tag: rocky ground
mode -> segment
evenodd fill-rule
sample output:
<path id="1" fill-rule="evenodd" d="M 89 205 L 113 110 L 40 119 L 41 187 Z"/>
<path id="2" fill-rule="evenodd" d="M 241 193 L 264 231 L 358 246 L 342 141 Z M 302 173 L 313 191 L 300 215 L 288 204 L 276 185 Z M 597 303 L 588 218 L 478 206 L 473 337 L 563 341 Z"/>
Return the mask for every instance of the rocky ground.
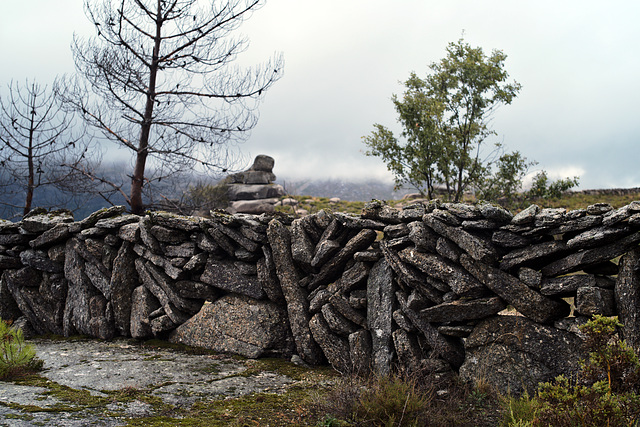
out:
<path id="1" fill-rule="evenodd" d="M 284 396 L 292 390 L 317 387 L 319 377 L 314 379 L 314 386 L 305 377 L 309 370 L 282 360 L 256 360 L 236 358 L 190 349 L 165 347 L 159 342 L 142 344 L 134 340 L 118 339 L 107 342 L 92 340 L 58 340 L 36 339 L 31 341 L 37 351 L 37 356 L 44 361 L 44 370 L 37 376 L 0 384 L 0 426 L 58 425 L 64 426 L 172 425 L 172 420 L 183 420 L 202 415 L 194 414 L 194 409 L 216 402 L 238 401 L 250 396 L 261 396 L 257 401 L 264 400 L 266 396 Z M 220 417 L 235 418 L 241 410 L 220 407 Z M 332 374 L 327 371 L 319 375 L 330 383 Z M 276 425 L 266 420 L 259 425 Z M 205 410 L 215 414 L 210 406 Z M 218 421 L 212 418 L 210 426 Z"/>

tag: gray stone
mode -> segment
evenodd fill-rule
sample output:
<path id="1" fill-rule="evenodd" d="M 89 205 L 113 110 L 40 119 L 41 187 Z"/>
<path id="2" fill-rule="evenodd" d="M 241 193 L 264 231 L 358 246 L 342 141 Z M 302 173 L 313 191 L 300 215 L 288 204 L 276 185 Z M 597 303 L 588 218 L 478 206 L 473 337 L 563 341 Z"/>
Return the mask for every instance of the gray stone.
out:
<path id="1" fill-rule="evenodd" d="M 590 205 L 586 208 L 588 216 L 589 215 L 601 215 L 613 210 L 613 208 L 610 204 L 606 203 L 595 203 L 597 204 Z"/>
<path id="2" fill-rule="evenodd" d="M 436 247 L 436 252 L 443 257 L 457 263 L 462 252 L 454 243 L 447 239 L 443 237 L 438 239 Z"/>
<path id="3" fill-rule="evenodd" d="M 267 172 L 272 172 L 275 162 L 274 158 L 270 156 L 261 154 L 255 157 L 253 164 L 249 170 Z"/>
<path id="4" fill-rule="evenodd" d="M 557 235 L 584 230 L 600 225 L 602 222 L 602 216 L 595 216 L 591 215 L 587 216 L 583 216 L 576 218 L 571 218 L 567 220 L 568 212 L 565 216 L 565 221 L 561 224 L 555 227 L 551 228 L 546 231 L 546 234 L 553 235 Z"/>
<path id="5" fill-rule="evenodd" d="M 349 335 L 348 340 L 352 365 L 352 372 L 356 375 L 361 376 L 365 376 L 369 374 L 371 370 L 372 364 L 371 356 L 372 352 L 371 336 L 368 330 L 361 329 Z"/>
<path id="6" fill-rule="evenodd" d="M 119 250 L 113 265 L 113 271 L 110 279 L 111 299 L 114 303 L 113 308 L 114 322 L 116 328 L 122 336 L 130 336 L 130 329 L 129 325 L 131 317 L 133 291 L 138 285 L 138 279 L 134 261 L 134 254 L 131 243 L 125 242 Z"/>
<path id="7" fill-rule="evenodd" d="M 456 322 L 470 320 L 477 320 L 492 316 L 498 313 L 506 308 L 506 304 L 498 297 L 493 297 L 489 298 L 484 298 L 469 300 L 459 300 L 430 307 L 419 311 L 421 318 L 431 323 Z"/>
<path id="8" fill-rule="evenodd" d="M 492 235 L 491 241 L 495 244 L 502 247 L 507 248 L 520 248 L 525 246 L 531 243 L 531 239 L 528 238 L 507 230 L 496 230 Z"/>
<path id="9" fill-rule="evenodd" d="M 424 252 L 436 252 L 437 242 L 439 237 L 431 228 L 426 227 L 424 223 L 420 221 L 421 222 L 412 222 L 407 225 L 410 231 L 409 236 L 418 250 Z"/>
<path id="10" fill-rule="evenodd" d="M 512 218 L 511 223 L 515 225 L 520 225 L 532 223 L 535 221 L 536 216 L 540 210 L 540 206 L 533 204 L 528 207 L 517 214 Z"/>
<path id="11" fill-rule="evenodd" d="M 546 227 L 553 226 L 557 225 L 563 221 L 566 209 L 562 208 L 545 208 L 540 211 L 535 217 L 534 223 L 536 227 Z"/>
<path id="12" fill-rule="evenodd" d="M 206 252 L 202 252 L 192 256 L 182 268 L 184 271 L 193 272 L 197 272 L 202 270 L 206 263 L 208 256 Z"/>
<path id="13" fill-rule="evenodd" d="M 383 222 L 389 224 L 396 224 L 400 222 L 399 215 L 399 211 L 389 206 L 384 202 L 378 200 L 374 200 L 365 204 L 361 217 L 365 219 L 369 219 Z"/>
<path id="14" fill-rule="evenodd" d="M 391 363 L 393 354 L 392 349 L 392 329 L 394 305 L 394 298 L 393 271 L 386 260 L 381 260 L 376 263 L 372 269 L 367 282 L 367 322 L 371 333 L 372 343 L 372 357 L 374 370 L 383 375 L 389 375 L 391 368 Z"/>
<path id="15" fill-rule="evenodd" d="M 433 351 L 434 355 L 441 357 L 449 363 L 452 367 L 457 368 L 461 366 L 465 359 L 464 350 L 461 343 L 457 339 L 445 337 L 437 331 L 437 329 L 428 322 L 422 319 L 418 313 L 407 306 L 407 298 L 398 290 L 396 296 L 403 312 L 411 322 L 424 336 L 427 342 Z"/>
<path id="16" fill-rule="evenodd" d="M 119 229 L 118 233 L 118 237 L 123 240 L 134 243 L 140 241 L 140 227 L 138 222 L 135 222 L 124 225 Z"/>
<path id="17" fill-rule="evenodd" d="M 424 216 L 424 222 L 437 233 L 449 239 L 475 259 L 487 263 L 492 263 L 496 261 L 498 257 L 496 251 L 489 242 L 473 235 L 466 231 L 460 228 L 452 227 L 446 224 L 430 214 Z"/>
<path id="18" fill-rule="evenodd" d="M 345 265 L 352 259 L 354 254 L 367 248 L 376 240 L 377 235 L 375 231 L 370 229 L 363 229 L 356 236 L 349 240 L 343 248 L 328 262 L 324 264 L 318 274 L 314 277 L 309 285 L 309 289 L 314 289 L 319 286 L 330 282 L 340 276 Z"/>
<path id="19" fill-rule="evenodd" d="M 449 286 L 444 283 L 431 278 L 413 266 L 403 263 L 397 253 L 389 248 L 383 240 L 380 245 L 385 258 L 394 270 L 399 279 L 405 284 L 411 288 L 417 289 L 428 299 L 436 304 L 443 303 L 442 294 L 450 291 Z"/>
<path id="20" fill-rule="evenodd" d="M 437 255 L 433 254 L 422 253 L 410 248 L 406 248 L 398 253 L 401 260 L 417 267 L 424 273 L 444 282 L 447 283 L 453 292 L 462 297 L 477 297 L 486 292 L 485 286 L 477 280 L 461 267 Z"/>
<path id="21" fill-rule="evenodd" d="M 274 261 L 272 252 L 268 245 L 264 245 L 262 249 L 264 257 L 257 262 L 257 276 L 268 299 L 279 304 L 283 304 L 286 303 L 278 277 Z"/>
<path id="22" fill-rule="evenodd" d="M 202 218 L 191 216 L 183 216 L 168 212 L 151 212 L 150 215 L 153 223 L 166 228 L 190 232 L 196 231 L 200 229 Z"/>
<path id="23" fill-rule="evenodd" d="M 133 247 L 134 252 L 141 257 L 151 262 L 158 267 L 163 268 L 166 274 L 173 279 L 177 280 L 183 276 L 183 272 L 182 269 L 176 267 L 171 264 L 170 260 L 160 255 L 153 253 L 143 246 L 136 243 Z"/>
<path id="24" fill-rule="evenodd" d="M 20 223 L 20 227 L 28 233 L 41 233 L 48 230 L 61 223 L 73 223 L 73 214 L 69 211 L 63 210 L 46 213 L 39 213 L 41 212 L 35 209 L 26 215 Z"/>
<path id="25" fill-rule="evenodd" d="M 258 200 L 265 199 L 278 199 L 286 195 L 284 188 L 280 185 L 276 184 L 260 185 L 262 184 L 235 184 L 233 185 L 229 185 L 227 195 L 230 201 Z"/>
<path id="26" fill-rule="evenodd" d="M 615 258 L 625 253 L 635 246 L 640 240 L 640 233 L 635 233 L 623 238 L 614 243 L 598 248 L 585 250 L 572 254 L 551 263 L 543 268 L 542 273 L 547 276 L 555 276 L 581 270 L 587 267 L 595 265 Z"/>
<path id="27" fill-rule="evenodd" d="M 346 318 L 360 326 L 366 329 L 368 328 L 368 325 L 366 316 L 358 310 L 355 309 L 350 305 L 348 300 L 342 295 L 338 293 L 339 294 L 332 294 L 329 299 L 329 303 L 341 314 Z"/>
<path id="28" fill-rule="evenodd" d="M 150 314 L 155 311 L 160 307 L 160 304 L 150 291 L 144 286 L 137 286 L 132 293 L 132 306 L 130 322 L 130 333 L 132 338 L 141 339 L 149 338 L 153 336 L 153 332 L 151 328 Z"/>
<path id="29" fill-rule="evenodd" d="M 521 316 L 495 316 L 484 321 L 475 327 L 474 332 L 465 340 L 466 360 L 460 368 L 460 376 L 467 381 L 486 381 L 502 394 L 521 395 L 525 390 L 531 395 L 536 391 L 539 383 L 550 381 L 560 374 L 574 379 L 579 368 L 579 362 L 586 355 L 581 350 L 583 341 L 572 333 L 541 325 Z"/>
<path id="30" fill-rule="evenodd" d="M 209 257 L 204 271 L 200 278 L 200 281 L 215 287 L 226 291 L 248 296 L 255 299 L 262 299 L 266 296 L 257 277 L 242 275 L 233 261 L 227 260 L 217 260 L 213 257 Z"/>
<path id="31" fill-rule="evenodd" d="M 99 228 L 108 229 L 119 229 L 127 224 L 136 223 L 140 221 L 140 216 L 132 214 L 129 214 L 117 217 L 100 219 L 100 220 L 96 222 L 95 227 Z"/>
<path id="32" fill-rule="evenodd" d="M 42 274 L 28 267 L 18 270 L 8 270 L 3 273 L 0 280 L 10 293 L 11 298 L 15 303 L 22 314 L 27 317 L 31 325 L 38 334 L 48 334 L 50 333 L 62 335 L 63 331 L 62 322 L 64 307 L 64 295 L 57 299 L 42 292 L 38 286 L 43 280 Z M 9 306 L 9 308 L 15 308 L 15 306 Z M 36 283 L 36 287 L 32 286 Z M 5 320 L 9 319 L 2 317 Z"/>
<path id="33" fill-rule="evenodd" d="M 39 248 L 52 245 L 59 242 L 67 239 L 70 234 L 69 229 L 69 225 L 65 223 L 59 223 L 52 228 L 47 230 L 35 239 L 30 242 L 30 246 L 33 248 Z"/>
<path id="34" fill-rule="evenodd" d="M 20 259 L 25 266 L 29 266 L 37 270 L 47 272 L 54 273 L 58 273 L 64 271 L 64 266 L 57 262 L 50 260 L 47 255 L 44 251 L 36 250 L 26 250 L 20 253 Z"/>
<path id="35" fill-rule="evenodd" d="M 14 321 L 22 316 L 22 312 L 16 303 L 10 291 L 6 280 L 5 275 L 12 273 L 8 271 L 4 271 L 0 277 L 0 319 L 7 321 Z"/>
<path id="36" fill-rule="evenodd" d="M 185 242 L 178 245 L 169 245 L 165 247 L 164 255 L 168 257 L 177 257 L 190 258 L 196 255 L 196 246 L 194 242 Z"/>
<path id="37" fill-rule="evenodd" d="M 139 223 L 140 237 L 143 243 L 146 247 L 150 251 L 155 254 L 162 254 L 162 248 L 156 237 L 151 233 L 152 224 L 150 216 L 145 216 L 140 218 Z"/>
<path id="38" fill-rule="evenodd" d="M 462 255 L 461 260 L 463 267 L 473 275 L 488 288 L 525 316 L 539 323 L 550 323 L 569 314 L 570 308 L 568 304 L 561 300 L 553 300 L 533 290 L 513 276 L 498 269 L 472 260 L 470 256 Z"/>
<path id="39" fill-rule="evenodd" d="M 465 220 L 479 220 L 482 216 L 481 212 L 479 208 L 473 205 L 462 203 L 443 203 L 442 207 L 460 219 Z"/>
<path id="40" fill-rule="evenodd" d="M 89 228 L 94 227 L 98 221 L 106 218 L 110 218 L 119 216 L 125 212 L 126 208 L 121 205 L 117 206 L 112 206 L 108 208 L 101 209 L 91 214 L 79 222 L 80 228 L 83 230 Z"/>
<path id="41" fill-rule="evenodd" d="M 140 259 L 136 259 L 135 264 L 136 270 L 140 279 L 143 284 L 153 295 L 159 302 L 165 313 L 172 321 L 175 325 L 179 325 L 185 322 L 189 317 L 188 315 L 177 308 L 174 303 L 173 295 L 169 296 L 167 293 L 166 286 L 161 286 L 152 272 L 157 272 L 149 262 L 145 262 Z"/>
<path id="42" fill-rule="evenodd" d="M 358 326 L 350 321 L 331 306 L 331 304 L 326 304 L 322 306 L 321 311 L 322 315 L 330 329 L 337 334 L 341 336 L 347 337 L 359 329 Z"/>
<path id="43" fill-rule="evenodd" d="M 623 237 L 632 233 L 631 228 L 626 226 L 620 227 L 605 227 L 603 226 L 586 231 L 572 238 L 567 241 L 567 247 L 574 249 L 581 249 L 599 246 L 616 241 Z"/>
<path id="44" fill-rule="evenodd" d="M 409 229 L 406 223 L 399 224 L 386 226 L 383 231 L 385 236 L 388 240 L 403 237 L 409 235 Z"/>
<path id="45" fill-rule="evenodd" d="M 320 313 L 316 313 L 311 319 L 309 325 L 313 338 L 318 344 L 322 350 L 325 356 L 334 369 L 342 373 L 349 373 L 352 368 L 350 349 L 348 340 L 340 337 L 333 334 Z"/>
<path id="46" fill-rule="evenodd" d="M 315 246 L 311 239 L 307 234 L 302 224 L 302 220 L 296 218 L 292 223 L 290 231 L 291 235 L 291 249 L 294 262 L 295 260 L 305 271 L 311 271 L 312 260 L 314 259 Z"/>
<path id="47" fill-rule="evenodd" d="M 286 311 L 272 302 L 255 300 L 245 296 L 235 295 L 227 295 L 210 304 L 205 304 L 199 312 L 185 323 L 176 328 L 169 337 L 169 341 L 213 350 L 217 352 L 237 354 L 249 358 L 256 358 L 266 356 L 291 357 L 293 350 L 293 341 L 288 326 Z"/>
<path id="48" fill-rule="evenodd" d="M 508 211 L 502 207 L 493 205 L 489 203 L 482 203 L 479 207 L 481 213 L 487 220 L 493 221 L 497 223 L 504 224 L 509 223 L 513 219 L 513 215 Z"/>
<path id="49" fill-rule="evenodd" d="M 543 295 L 552 296 L 574 296 L 577 290 L 582 287 L 592 287 L 596 286 L 596 280 L 593 275 L 583 274 L 579 274 L 575 275 L 571 275 L 554 278 L 545 278 L 542 283 L 540 291 Z"/>
<path id="50" fill-rule="evenodd" d="M 614 303 L 615 305 L 614 291 L 609 289 L 605 289 L 597 287 L 579 287 L 576 293 L 575 304 L 575 312 L 587 316 L 599 315 L 606 316 L 613 316 L 615 313 Z"/>
<path id="51" fill-rule="evenodd" d="M 365 281 L 369 275 L 370 267 L 366 264 L 362 262 L 356 262 L 353 266 L 344 271 L 339 281 L 340 285 L 340 290 L 345 293 L 347 293 L 351 291 L 357 287 Z"/>
<path id="52" fill-rule="evenodd" d="M 423 363 L 427 357 L 426 352 L 421 348 L 415 335 L 411 335 L 401 328 L 393 332 L 392 336 L 394 349 L 398 360 L 398 364 L 407 372 L 420 372 L 424 366 Z"/>
<path id="53" fill-rule="evenodd" d="M 538 289 L 541 287 L 542 279 L 542 273 L 536 270 L 527 267 L 519 268 L 518 274 L 518 278 L 524 283 L 528 286 Z"/>
<path id="54" fill-rule="evenodd" d="M 619 264 L 620 268 L 615 283 L 615 300 L 619 319 L 622 324 L 622 337 L 636 352 L 640 351 L 640 249 L 636 248 L 621 257 Z"/>
<path id="55" fill-rule="evenodd" d="M 524 266 L 533 267 L 539 266 L 552 257 L 560 256 L 567 251 L 567 246 L 565 241 L 549 241 L 544 243 L 533 244 L 522 248 L 516 249 L 503 256 L 500 265 L 501 270 L 510 270 Z"/>
<path id="56" fill-rule="evenodd" d="M 267 231 L 268 240 L 272 250 L 275 267 L 287 305 L 289 322 L 296 346 L 297 352 L 305 362 L 316 365 L 321 363 L 323 359 L 322 351 L 311 335 L 310 324 L 311 317 L 309 311 L 309 303 L 307 299 L 307 291 L 299 285 L 301 274 L 295 266 L 292 256 L 290 246 L 291 238 L 289 232 L 282 223 L 274 219 L 269 224 Z"/>

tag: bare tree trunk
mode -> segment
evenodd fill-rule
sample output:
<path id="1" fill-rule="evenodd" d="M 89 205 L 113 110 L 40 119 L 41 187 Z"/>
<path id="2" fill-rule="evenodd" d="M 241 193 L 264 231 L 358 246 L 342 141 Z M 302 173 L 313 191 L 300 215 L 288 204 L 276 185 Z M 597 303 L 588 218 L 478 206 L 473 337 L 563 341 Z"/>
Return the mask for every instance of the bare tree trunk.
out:
<path id="1" fill-rule="evenodd" d="M 31 103 L 29 135 L 28 148 L 28 178 L 26 195 L 25 206 L 23 211 L 23 215 L 26 215 L 31 209 L 35 184 L 34 179 L 33 147 L 33 141 L 35 125 L 36 92 L 34 87 L 32 87 L 32 103 Z"/>
<path id="2" fill-rule="evenodd" d="M 148 152 L 150 133 L 153 116 L 158 68 L 158 61 L 160 48 L 162 23 L 161 10 L 161 0 L 157 0 L 156 34 L 153 55 L 150 70 L 148 89 L 145 109 L 136 158 L 132 179 L 131 194 L 130 200 L 132 213 L 140 215 L 144 212 L 144 206 L 142 200 L 142 188 L 144 184 L 144 174 Z"/>

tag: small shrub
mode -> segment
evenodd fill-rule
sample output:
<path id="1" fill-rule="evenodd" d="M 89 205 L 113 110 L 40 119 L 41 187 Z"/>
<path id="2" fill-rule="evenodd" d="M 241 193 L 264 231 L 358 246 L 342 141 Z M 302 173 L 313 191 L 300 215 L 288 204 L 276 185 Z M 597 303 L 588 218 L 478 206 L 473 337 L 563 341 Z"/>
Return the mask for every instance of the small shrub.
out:
<path id="1" fill-rule="evenodd" d="M 616 318 L 609 318 L 597 315 L 580 328 L 586 336 L 585 345 L 589 352 L 589 358 L 581 364 L 579 383 L 560 375 L 554 381 L 540 384 L 535 400 L 525 396 L 519 399 L 508 399 L 503 424 L 507 426 L 529 425 L 534 426 L 579 426 L 583 427 L 622 426 L 637 425 L 637 421 L 640 416 L 640 397 L 637 393 L 640 389 L 640 363 L 637 356 L 631 348 L 617 336 L 616 331 L 621 325 Z"/>
<path id="2" fill-rule="evenodd" d="M 33 346 L 26 344 L 21 329 L 11 327 L 9 323 L 0 318 L 0 380 L 6 380 L 24 374 L 42 369 L 43 362 L 36 357 Z"/>

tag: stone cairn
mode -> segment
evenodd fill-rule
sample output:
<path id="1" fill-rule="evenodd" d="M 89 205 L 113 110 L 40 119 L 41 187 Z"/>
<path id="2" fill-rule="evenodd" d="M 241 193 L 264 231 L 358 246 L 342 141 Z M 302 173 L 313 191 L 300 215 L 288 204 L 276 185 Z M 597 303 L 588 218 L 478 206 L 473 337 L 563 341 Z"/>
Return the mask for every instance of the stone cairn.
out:
<path id="1" fill-rule="evenodd" d="M 231 213 L 238 213 L 257 214 L 274 212 L 274 206 L 285 193 L 284 188 L 280 185 L 273 183 L 276 177 L 273 171 L 275 161 L 272 157 L 264 155 L 257 155 L 251 168 L 246 171 L 229 175 L 225 181 L 228 189 L 227 193 L 230 204 L 228 211 Z"/>
<path id="2" fill-rule="evenodd" d="M 375 372 L 387 374 L 395 367 L 410 370 L 455 371 L 468 380 L 482 378 L 502 390 L 517 393 L 560 374 L 573 375 L 582 356 L 582 338 L 577 327 L 594 314 L 617 315 L 624 325 L 622 336 L 636 351 L 640 350 L 640 201 L 617 209 L 600 203 L 581 210 L 541 209 L 535 204 L 514 216 L 502 208 L 488 204 L 415 203 L 398 210 L 376 201 L 368 203 L 360 216 L 324 211 L 298 219 L 283 215 L 216 215 L 209 219 L 154 212 L 141 216 L 126 214 L 121 206 L 103 210 L 75 223 L 69 213 L 34 211 L 18 223 L 0 221 L 0 315 L 40 334 L 87 335 L 107 340 L 117 335 L 144 339 L 157 337 L 251 357 L 270 355 L 299 358 L 311 365 L 328 363 L 341 372 Z"/>

